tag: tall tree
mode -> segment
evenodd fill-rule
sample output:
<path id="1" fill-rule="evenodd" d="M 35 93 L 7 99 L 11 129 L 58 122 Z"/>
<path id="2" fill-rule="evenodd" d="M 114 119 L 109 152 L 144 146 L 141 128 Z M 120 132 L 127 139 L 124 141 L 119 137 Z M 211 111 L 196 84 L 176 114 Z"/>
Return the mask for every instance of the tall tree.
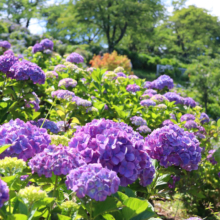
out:
<path id="1" fill-rule="evenodd" d="M 30 20 L 33 18 L 38 18 L 40 14 L 41 13 L 39 13 L 43 6 L 46 4 L 47 0 L 1 0 L 0 5 L 0 12 L 3 17 L 7 17 L 10 20 L 18 24 L 20 24 L 24 23 L 26 28 L 28 28 L 30 23 Z"/>
<path id="2" fill-rule="evenodd" d="M 85 26 L 86 30 L 92 31 L 93 36 L 96 32 L 97 34 L 105 36 L 108 46 L 109 52 L 112 52 L 126 34 L 128 30 L 136 31 L 140 25 L 147 24 L 149 26 L 154 24 L 163 8 L 159 0 L 92 0 L 75 0 L 73 4 L 71 0 L 68 9 L 69 13 L 65 13 L 64 17 L 60 19 L 60 23 L 62 23 L 65 28 L 69 30 L 71 26 L 71 22 L 76 21 Z M 75 16 L 71 15 L 75 14 Z"/>

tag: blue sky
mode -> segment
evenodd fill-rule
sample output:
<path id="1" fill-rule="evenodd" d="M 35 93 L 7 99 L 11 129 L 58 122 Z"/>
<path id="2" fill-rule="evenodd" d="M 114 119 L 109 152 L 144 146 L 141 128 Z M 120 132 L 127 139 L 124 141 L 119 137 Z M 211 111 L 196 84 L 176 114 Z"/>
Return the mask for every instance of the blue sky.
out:
<path id="1" fill-rule="evenodd" d="M 211 14 L 220 18 L 220 0 L 189 0 L 186 2 L 186 6 L 193 5 L 197 6 L 198 7 L 204 8 L 210 11 L 210 15 Z M 33 34 L 41 34 L 46 31 L 45 26 L 45 22 L 37 20 L 38 19 L 32 19 L 31 22 L 29 29 Z M 171 5 L 172 0 L 165 0 L 168 11 L 169 11 L 171 14 L 173 9 Z M 49 3 L 52 4 L 60 0 L 50 0 Z"/>

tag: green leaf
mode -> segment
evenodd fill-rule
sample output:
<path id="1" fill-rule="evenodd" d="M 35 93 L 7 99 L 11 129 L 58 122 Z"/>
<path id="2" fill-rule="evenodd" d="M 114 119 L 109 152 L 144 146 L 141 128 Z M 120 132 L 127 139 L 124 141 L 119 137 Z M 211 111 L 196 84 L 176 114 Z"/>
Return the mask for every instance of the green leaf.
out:
<path id="1" fill-rule="evenodd" d="M 124 220 L 129 220 L 134 217 L 143 212 L 147 209 L 148 205 L 148 202 L 146 200 L 142 200 L 135 198 L 130 198 L 126 200 L 122 203 L 127 207 L 125 207 L 122 209 L 123 217 L 126 219 Z"/>
<path id="2" fill-rule="evenodd" d="M 93 216 L 96 217 L 106 212 L 108 212 L 118 209 L 121 205 L 121 203 L 115 198 L 111 197 L 107 197 L 107 199 L 105 201 L 101 202 L 94 202 L 93 205 L 94 210 L 93 212 Z"/>
<path id="3" fill-rule="evenodd" d="M 220 164 L 220 148 L 218 148 L 213 155 L 215 159 L 218 163 L 219 166 Z"/>
<path id="4" fill-rule="evenodd" d="M 59 214 L 57 214 L 59 220 L 71 220 L 71 218 L 67 216 Z"/>
<path id="5" fill-rule="evenodd" d="M 8 176 L 4 177 L 1 177 L 1 181 L 2 180 L 7 183 L 7 184 L 9 187 L 9 189 L 12 185 L 17 176 Z"/>
<path id="6" fill-rule="evenodd" d="M 220 118 L 217 122 L 217 126 L 220 127 Z"/>
<path id="7" fill-rule="evenodd" d="M 156 184 L 157 185 L 155 186 L 166 185 L 170 178 L 171 174 L 165 174 L 159 177 L 158 178 Z"/>
<path id="8" fill-rule="evenodd" d="M 128 196 L 123 193 L 119 191 L 113 195 L 115 196 L 115 197 L 123 203 L 123 202 L 129 198 Z"/>
<path id="9" fill-rule="evenodd" d="M 112 215 L 108 214 L 105 214 L 101 216 L 106 220 L 115 220 L 115 219 Z"/>
<path id="10" fill-rule="evenodd" d="M 11 144 L 6 144 L 8 145 L 2 145 L 0 148 L 0 154 L 4 152 L 5 150 L 11 146 Z"/>
<path id="11" fill-rule="evenodd" d="M 14 219 L 15 220 L 27 220 L 28 218 L 28 216 L 23 214 L 15 214 L 13 215 Z"/>

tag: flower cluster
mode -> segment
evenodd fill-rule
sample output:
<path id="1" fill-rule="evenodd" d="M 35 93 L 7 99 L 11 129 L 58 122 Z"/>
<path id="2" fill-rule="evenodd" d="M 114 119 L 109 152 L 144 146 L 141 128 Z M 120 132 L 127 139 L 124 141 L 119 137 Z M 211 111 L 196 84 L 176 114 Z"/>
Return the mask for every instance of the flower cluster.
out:
<path id="1" fill-rule="evenodd" d="M 38 111 L 40 108 L 39 103 L 40 105 L 40 100 L 36 93 L 34 92 L 32 92 L 32 95 L 35 97 L 30 98 L 28 101 L 24 100 L 25 102 L 25 107 L 30 108 L 31 108 L 31 105 L 33 105 L 33 109 L 34 107 L 35 111 Z"/>
<path id="2" fill-rule="evenodd" d="M 139 78 L 135 75 L 129 75 L 128 78 L 131 79 L 137 79 Z"/>
<path id="3" fill-rule="evenodd" d="M 0 160 L 0 169 L 1 173 L 5 173 L 7 175 L 13 175 L 20 172 L 26 167 L 26 163 L 23 160 L 15 158 L 7 157 L 3 158 L 5 159 Z"/>
<path id="4" fill-rule="evenodd" d="M 53 41 L 52 41 L 48 39 L 43 39 L 40 43 L 36 43 L 33 47 L 32 49 L 32 53 L 40 52 L 44 50 L 48 50 L 52 51 L 53 49 Z"/>
<path id="5" fill-rule="evenodd" d="M 167 105 L 163 104 L 160 104 L 155 106 L 159 109 L 167 109 Z"/>
<path id="6" fill-rule="evenodd" d="M 76 209 L 79 205 L 75 203 L 72 201 L 66 201 L 61 204 L 61 208 L 67 210 L 71 212 L 71 210 Z"/>
<path id="7" fill-rule="evenodd" d="M 152 100 L 157 103 L 161 103 L 169 100 L 164 96 L 159 94 L 157 94 L 153 96 L 152 95 L 151 100 Z"/>
<path id="8" fill-rule="evenodd" d="M 131 118 L 130 119 L 132 124 L 134 124 L 136 126 L 140 126 L 147 125 L 146 121 L 141 117 L 135 116 Z"/>
<path id="9" fill-rule="evenodd" d="M 195 120 L 195 116 L 191 114 L 185 114 L 183 115 L 182 115 L 180 119 L 182 121 L 180 122 L 192 120 L 194 121 Z"/>
<path id="10" fill-rule="evenodd" d="M 188 97 L 183 99 L 183 104 L 187 106 L 189 106 L 193 108 L 197 105 L 196 103 L 192 98 Z"/>
<path id="11" fill-rule="evenodd" d="M 24 60 L 20 61 L 18 61 L 12 65 L 7 74 L 7 76 L 13 79 L 20 80 L 28 80 L 28 79 L 32 80 L 34 84 L 38 83 L 39 84 L 44 84 L 45 82 L 46 77 L 45 74 L 41 68 L 34 63 Z"/>
<path id="12" fill-rule="evenodd" d="M 59 87 L 64 86 L 67 88 L 70 87 L 74 88 L 75 86 L 76 88 L 77 82 L 77 81 L 71 78 L 66 78 L 61 80 L 60 80 L 58 85 Z"/>
<path id="13" fill-rule="evenodd" d="M 150 83 L 150 88 L 161 90 L 166 87 L 169 89 L 172 89 L 174 86 L 173 79 L 171 78 L 167 75 L 161 75 L 160 77 Z"/>
<path id="14" fill-rule="evenodd" d="M 54 69 L 55 72 L 64 72 L 66 68 L 66 66 L 62 64 L 59 64 L 55 66 Z"/>
<path id="15" fill-rule="evenodd" d="M 4 203 L 8 201 L 9 199 L 9 189 L 6 183 L 0 179 L 0 209 L 4 204 Z"/>
<path id="16" fill-rule="evenodd" d="M 60 130 L 56 123 L 47 119 L 42 118 L 37 121 L 30 121 L 30 123 L 40 128 L 41 128 L 41 125 L 43 129 L 44 128 L 50 130 L 50 132 L 55 133 L 55 134 L 59 132 Z"/>
<path id="17" fill-rule="evenodd" d="M 90 107 L 86 109 L 86 113 L 93 112 L 98 112 L 98 109 L 94 107 Z"/>
<path id="18" fill-rule="evenodd" d="M 175 104 L 183 104 L 183 98 L 179 95 L 176 93 L 170 92 L 168 92 L 163 95 L 171 102 L 175 101 Z"/>
<path id="19" fill-rule="evenodd" d="M 36 202 L 40 200 L 42 200 L 48 197 L 46 193 L 46 192 L 41 190 L 40 187 L 30 186 L 26 187 L 25 188 L 20 190 L 17 195 L 22 199 L 26 200 L 27 201 L 29 205 L 31 205 Z"/>
<path id="20" fill-rule="evenodd" d="M 32 173 L 38 173 L 39 176 L 45 175 L 47 177 L 51 177 L 53 171 L 55 175 L 67 175 L 71 169 L 73 169 L 85 164 L 84 160 L 80 157 L 79 153 L 73 148 L 65 147 L 61 145 L 55 146 L 57 145 L 50 145 L 41 152 L 31 159 L 28 164 L 30 167 L 32 171 Z"/>
<path id="21" fill-rule="evenodd" d="M 76 96 L 72 99 L 72 102 L 75 102 L 77 106 L 79 106 L 88 107 L 92 105 L 92 102 L 81 98 Z"/>
<path id="22" fill-rule="evenodd" d="M 103 75 L 103 80 L 113 80 L 117 78 L 117 74 L 115 72 L 111 71 L 106 71 Z"/>
<path id="23" fill-rule="evenodd" d="M 175 124 L 170 120 L 168 119 L 164 121 L 163 122 L 161 126 L 162 126 L 162 127 L 171 125 Z"/>
<path id="24" fill-rule="evenodd" d="M 150 99 L 145 99 L 141 101 L 140 104 L 141 105 L 147 107 L 152 106 L 156 106 L 156 103 Z"/>
<path id="25" fill-rule="evenodd" d="M 57 79 L 58 78 L 58 74 L 54 71 L 49 71 L 45 73 L 47 79 L 48 78 L 53 78 L 51 79 L 56 78 Z"/>
<path id="26" fill-rule="evenodd" d="M 120 77 L 127 78 L 127 76 L 122 72 L 117 72 L 117 76 Z"/>
<path id="27" fill-rule="evenodd" d="M 152 88 L 151 87 L 151 82 L 150 81 L 146 81 L 143 87 L 143 88 L 148 89 Z"/>
<path id="28" fill-rule="evenodd" d="M 7 156 L 13 157 L 17 157 L 26 161 L 30 158 L 34 156 L 35 154 L 39 153 L 50 144 L 50 138 L 48 134 L 47 133 L 46 129 L 41 128 L 41 129 L 35 126 L 28 122 L 26 123 L 19 119 L 15 119 L 17 120 L 11 120 L 7 123 L 3 124 L 0 128 L 0 146 L 7 144 L 11 144 L 11 146 L 4 151 L 0 156 L 0 158 L 3 158 Z"/>
<path id="29" fill-rule="evenodd" d="M 197 136 L 197 137 L 201 139 L 205 139 L 205 138 L 207 134 L 205 128 L 201 126 L 198 126 L 198 131 L 193 133 Z"/>
<path id="30" fill-rule="evenodd" d="M 0 47 L 1 47 L 5 49 L 10 49 L 11 48 L 11 44 L 7 41 L 0 41 Z"/>
<path id="31" fill-rule="evenodd" d="M 7 54 L 5 55 L 1 55 L 0 58 L 0 71 L 6 74 L 7 74 L 12 65 L 15 64 L 18 60 L 18 58 L 11 54 Z"/>
<path id="32" fill-rule="evenodd" d="M 75 96 L 75 95 L 74 93 L 67 90 L 56 90 L 58 91 L 53 91 L 51 94 L 53 98 L 61 99 L 64 100 L 68 101 L 72 100 Z"/>
<path id="33" fill-rule="evenodd" d="M 74 52 L 70 54 L 66 59 L 67 62 L 75 63 L 79 64 L 77 63 L 83 63 L 84 61 L 83 55 L 82 57 L 80 54 L 79 54 L 75 52 Z"/>
<path id="34" fill-rule="evenodd" d="M 79 129 L 75 132 L 74 136 L 69 143 L 69 147 L 76 148 L 85 159 L 86 163 L 95 163 L 99 161 L 103 166 L 111 170 L 115 170 L 120 177 L 122 187 L 134 182 L 137 178 L 141 179 L 140 183 L 145 186 L 151 183 L 155 172 L 150 159 L 148 155 L 144 149 L 144 142 L 143 138 L 139 133 L 134 131 L 131 127 L 124 123 L 117 123 L 110 120 L 101 119 L 99 120 L 94 120 Z"/>
<path id="35" fill-rule="evenodd" d="M 209 123 L 210 120 L 208 115 L 205 113 L 201 113 L 200 118 L 200 120 L 202 124 L 207 123 Z"/>
<path id="36" fill-rule="evenodd" d="M 156 95 L 157 93 L 157 91 L 152 89 L 148 89 L 144 91 L 144 94 L 149 94 Z"/>
<path id="37" fill-rule="evenodd" d="M 14 56 L 14 52 L 11 50 L 7 50 L 2 54 L 6 55 L 10 55 Z M 19 56 L 18 58 L 20 58 Z M 20 53 L 20 55 L 21 55 L 21 54 Z"/>
<path id="38" fill-rule="evenodd" d="M 120 184 L 120 180 L 117 176 L 116 172 L 108 170 L 108 169 L 102 167 L 101 164 L 88 164 L 90 165 L 85 165 L 83 166 L 70 171 L 69 175 L 67 177 L 66 184 L 68 189 L 70 189 L 74 192 L 76 192 L 76 194 L 79 198 L 83 198 L 87 195 L 91 198 L 97 201 L 104 201 L 106 198 L 112 194 L 116 193 Z"/>
<path id="39" fill-rule="evenodd" d="M 198 126 L 196 122 L 192 120 L 190 120 L 186 121 L 186 123 L 184 125 L 185 128 L 189 129 L 198 128 Z"/>
<path id="40" fill-rule="evenodd" d="M 211 150 L 207 153 L 209 153 L 207 157 L 207 158 L 213 165 L 217 164 L 217 162 L 214 157 L 213 154 L 214 154 L 216 150 Z"/>
<path id="41" fill-rule="evenodd" d="M 147 151 L 151 157 L 151 158 L 159 160 L 161 165 L 165 167 L 172 166 L 172 165 L 179 166 L 183 169 L 189 171 L 198 169 L 198 164 L 201 159 L 201 153 L 202 149 L 199 146 L 199 142 L 194 135 L 195 134 L 185 131 L 176 125 L 170 125 L 154 130 L 145 140 L 145 144 Z"/>
<path id="42" fill-rule="evenodd" d="M 124 68 L 119 66 L 120 67 L 117 67 L 114 71 L 115 73 L 124 72 L 125 71 Z"/>
<path id="43" fill-rule="evenodd" d="M 40 43 L 36 43 L 32 48 L 32 53 L 35 53 L 43 51 L 43 47 Z"/>
<path id="44" fill-rule="evenodd" d="M 135 84 L 131 84 L 127 86 L 126 89 L 128 92 L 135 92 L 140 91 L 140 86 L 139 86 Z"/>
<path id="45" fill-rule="evenodd" d="M 70 140 L 70 139 L 62 135 L 50 135 L 51 141 L 51 145 L 56 145 L 56 146 L 60 145 L 60 144 L 64 146 L 68 146 L 68 144 Z"/>
<path id="46" fill-rule="evenodd" d="M 144 134 L 152 132 L 151 131 L 151 130 L 147 125 L 143 125 L 141 126 L 136 130 L 140 133 L 143 133 Z"/>

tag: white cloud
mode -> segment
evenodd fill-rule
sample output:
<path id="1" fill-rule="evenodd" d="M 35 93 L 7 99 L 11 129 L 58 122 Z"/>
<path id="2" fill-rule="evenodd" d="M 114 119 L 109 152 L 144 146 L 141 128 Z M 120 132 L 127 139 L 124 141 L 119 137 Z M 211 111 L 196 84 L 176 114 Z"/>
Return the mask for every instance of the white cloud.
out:
<path id="1" fill-rule="evenodd" d="M 29 29 L 32 34 L 36 34 L 38 35 L 43 34 L 46 30 L 45 25 L 46 27 L 46 23 L 45 21 L 41 21 L 37 19 L 31 19 L 30 24 L 28 29 Z"/>

